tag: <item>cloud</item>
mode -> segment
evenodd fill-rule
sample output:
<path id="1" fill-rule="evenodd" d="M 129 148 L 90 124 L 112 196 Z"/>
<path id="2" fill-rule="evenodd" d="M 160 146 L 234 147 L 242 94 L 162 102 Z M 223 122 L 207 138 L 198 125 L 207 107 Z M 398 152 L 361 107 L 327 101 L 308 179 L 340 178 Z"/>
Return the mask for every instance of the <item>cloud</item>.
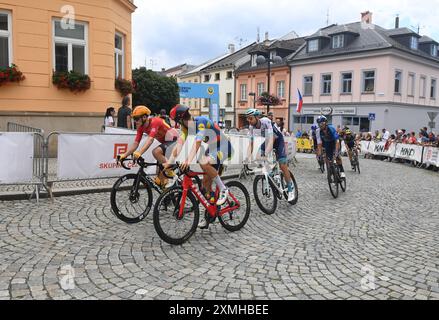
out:
<path id="1" fill-rule="evenodd" d="M 419 23 L 422 33 L 439 40 L 439 32 L 436 21 L 439 11 L 439 0 L 423 0 L 421 4 L 408 0 L 359 0 L 353 1 L 325 0 L 177 0 L 136 0 L 137 9 L 133 16 L 133 67 L 144 66 L 146 61 L 147 67 L 151 67 L 150 60 L 154 60 L 154 70 L 171 67 L 183 63 L 198 64 L 227 52 L 228 43 L 235 43 L 239 48 L 239 39 L 244 39 L 244 45 L 255 42 L 258 26 L 263 40 L 264 34 L 268 30 L 270 38 L 282 36 L 294 30 L 301 36 L 306 36 L 325 26 L 327 21 L 327 14 L 329 9 L 329 23 L 348 23 L 360 20 L 360 12 L 368 10 L 373 12 L 373 23 L 386 28 L 393 28 L 396 14 L 401 16 L 401 27 L 410 27 L 415 30 Z"/>

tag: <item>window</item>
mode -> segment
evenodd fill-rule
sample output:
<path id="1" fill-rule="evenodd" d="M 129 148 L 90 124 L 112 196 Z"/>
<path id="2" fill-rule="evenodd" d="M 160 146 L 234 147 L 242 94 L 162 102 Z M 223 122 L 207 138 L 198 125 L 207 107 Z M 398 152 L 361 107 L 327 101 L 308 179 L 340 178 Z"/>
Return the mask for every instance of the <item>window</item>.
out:
<path id="1" fill-rule="evenodd" d="M 313 124 L 314 122 L 314 116 L 294 116 L 294 123 L 297 124 Z"/>
<path id="2" fill-rule="evenodd" d="M 257 91 L 258 97 L 260 97 L 264 91 L 265 89 L 265 84 L 263 83 L 258 83 L 257 86 Z"/>
<path id="3" fill-rule="evenodd" d="M 226 107 L 232 107 L 232 93 L 226 93 Z"/>
<path id="4" fill-rule="evenodd" d="M 337 35 L 333 37 L 333 49 L 335 49 L 344 47 L 344 35 Z"/>
<path id="5" fill-rule="evenodd" d="M 11 18 L 11 13 L 4 11 L 0 11 L 0 68 L 9 67 L 12 63 L 12 39 Z"/>
<path id="6" fill-rule="evenodd" d="M 418 49 L 418 38 L 414 36 L 411 37 L 411 42 L 410 47 L 411 49 L 416 50 Z"/>
<path id="7" fill-rule="evenodd" d="M 431 47 L 431 54 L 433 57 L 437 57 L 438 53 L 438 46 L 436 44 L 432 44 Z"/>
<path id="8" fill-rule="evenodd" d="M 414 73 L 410 73 L 408 79 L 408 95 L 410 96 L 414 96 L 415 94 L 415 75 Z"/>
<path id="9" fill-rule="evenodd" d="M 326 75 L 322 75 L 322 94 L 331 94 L 331 90 L 332 76 L 331 74 L 324 74 Z"/>
<path id="10" fill-rule="evenodd" d="M 220 79 L 220 73 L 215 73 L 215 81 L 219 81 Z"/>
<path id="11" fill-rule="evenodd" d="M 399 94 L 401 93 L 401 89 L 402 73 L 401 71 L 395 71 L 395 75 L 394 92 L 395 94 Z"/>
<path id="12" fill-rule="evenodd" d="M 228 71 L 227 74 L 227 79 L 232 79 L 233 77 L 233 72 L 232 71 Z"/>
<path id="13" fill-rule="evenodd" d="M 352 117 L 342 117 L 342 125 L 345 126 L 351 126 L 353 122 L 352 119 Z"/>
<path id="14" fill-rule="evenodd" d="M 204 106 L 205 108 L 209 108 L 209 107 L 211 103 L 211 99 L 210 98 L 206 98 L 202 100 L 204 100 Z"/>
<path id="15" fill-rule="evenodd" d="M 426 78 L 425 76 L 421 76 L 420 79 L 420 96 L 421 98 L 425 98 L 426 96 Z"/>
<path id="16" fill-rule="evenodd" d="M 210 75 L 204 75 L 204 82 L 209 82 L 210 80 Z"/>
<path id="17" fill-rule="evenodd" d="M 305 76 L 304 79 L 304 95 L 307 96 L 312 96 L 313 92 L 313 76 Z"/>
<path id="18" fill-rule="evenodd" d="M 364 71 L 363 74 L 363 93 L 373 93 L 375 90 L 375 71 Z"/>
<path id="19" fill-rule="evenodd" d="M 314 52 L 318 51 L 319 47 L 318 49 L 318 43 L 319 45 L 318 41 L 320 40 L 316 39 L 314 40 L 309 40 L 308 43 L 308 52 Z"/>
<path id="20" fill-rule="evenodd" d="M 198 107 L 198 101 L 195 101 L 194 104 L 195 109 L 199 108 Z"/>
<path id="21" fill-rule="evenodd" d="M 230 128 L 232 127 L 232 121 L 230 120 L 225 120 L 225 127 L 229 129 Z"/>
<path id="22" fill-rule="evenodd" d="M 240 94 L 241 92 L 240 99 L 242 101 L 247 101 L 247 84 L 241 84 L 240 87 Z"/>
<path id="23" fill-rule="evenodd" d="M 70 71 L 72 70 L 79 73 L 84 74 L 88 73 L 88 54 L 87 33 L 88 31 L 86 23 L 75 23 L 74 29 L 66 28 L 62 25 L 60 20 L 54 20 L 53 24 L 54 32 L 54 53 L 55 71 Z"/>
<path id="24" fill-rule="evenodd" d="M 277 94 L 279 98 L 285 98 L 285 81 L 278 81 L 277 84 Z"/>
<path id="25" fill-rule="evenodd" d="M 436 99 L 436 86 L 437 80 L 435 79 L 431 79 L 430 94 L 430 98 L 432 99 Z"/>
<path id="26" fill-rule="evenodd" d="M 251 66 L 253 67 L 257 66 L 257 61 L 256 63 L 257 55 L 255 54 L 253 54 L 251 60 Z"/>
<path id="27" fill-rule="evenodd" d="M 352 93 L 352 73 L 342 73 L 342 93 L 344 94 L 348 94 Z"/>
<path id="28" fill-rule="evenodd" d="M 119 77 L 124 78 L 125 71 L 124 64 L 125 59 L 124 56 L 124 37 L 122 34 L 116 33 L 115 36 L 115 75 L 117 79 Z"/>

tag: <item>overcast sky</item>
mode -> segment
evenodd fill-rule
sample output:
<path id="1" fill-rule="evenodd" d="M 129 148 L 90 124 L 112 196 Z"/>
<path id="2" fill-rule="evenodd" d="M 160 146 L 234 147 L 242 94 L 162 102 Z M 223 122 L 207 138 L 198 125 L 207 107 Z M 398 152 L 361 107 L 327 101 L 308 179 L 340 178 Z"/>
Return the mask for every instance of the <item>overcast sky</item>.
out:
<path id="1" fill-rule="evenodd" d="M 373 23 L 386 28 L 393 28 L 396 15 L 400 14 L 400 27 L 408 27 L 416 31 L 419 24 L 422 33 L 439 41 L 439 0 L 272 0 L 134 0 L 137 9 L 133 16 L 133 68 L 146 65 L 149 69 L 153 59 L 153 69 L 169 68 L 184 63 L 196 65 L 227 52 L 228 43 L 234 43 L 238 49 L 241 38 L 244 46 L 255 41 L 259 26 L 262 40 L 268 30 L 270 39 L 282 36 L 292 31 L 304 36 L 314 33 L 320 28 L 326 26 L 328 10 L 330 24 L 335 23 L 341 24 L 359 21 L 361 12 L 368 10 L 373 12 Z"/>

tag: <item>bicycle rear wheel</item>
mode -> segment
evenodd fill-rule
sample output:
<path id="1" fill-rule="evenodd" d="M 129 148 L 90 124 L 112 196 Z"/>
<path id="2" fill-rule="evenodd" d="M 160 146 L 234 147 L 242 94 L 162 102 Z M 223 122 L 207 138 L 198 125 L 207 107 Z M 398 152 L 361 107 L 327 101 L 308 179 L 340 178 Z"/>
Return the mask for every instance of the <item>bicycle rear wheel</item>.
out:
<path id="1" fill-rule="evenodd" d="M 196 231 L 199 220 L 199 209 L 198 204 L 194 196 L 191 192 L 188 192 L 185 202 L 184 213 L 181 219 L 178 218 L 182 198 L 183 190 L 181 187 L 175 187 L 166 191 L 158 198 L 154 208 L 153 217 L 154 228 L 161 239 L 167 243 L 173 245 L 181 245 L 187 241 Z"/>
<path id="2" fill-rule="evenodd" d="M 293 201 L 289 202 L 290 205 L 294 205 L 297 204 L 299 196 L 298 187 L 297 183 L 293 174 L 290 170 L 289 172 L 291 177 L 292 177 L 292 181 L 294 186 L 295 198 Z M 281 171 L 281 176 L 282 190 L 284 190 L 283 194 L 286 201 L 287 199 L 288 201 L 288 193 L 287 184 L 284 178 L 284 176 L 282 172 Z"/>
<path id="3" fill-rule="evenodd" d="M 225 229 L 231 232 L 235 232 L 238 231 L 244 227 L 248 220 L 250 213 L 251 206 L 249 193 L 248 192 L 244 185 L 237 181 L 232 181 L 225 184 L 228 189 L 230 194 L 227 201 L 227 207 L 234 207 L 236 204 L 230 195 L 233 195 L 239 202 L 239 207 L 238 209 L 218 217 L 221 224 Z"/>
<path id="4" fill-rule="evenodd" d="M 111 193 L 110 200 L 112 211 L 119 219 L 129 224 L 139 223 L 146 218 L 152 207 L 153 197 L 150 184 L 145 177 L 141 176 L 138 188 L 137 188 L 136 183 L 138 175 L 136 174 L 128 174 L 118 179 L 113 186 Z"/>
<path id="5" fill-rule="evenodd" d="M 340 175 L 340 169 L 337 165 L 336 171 L 337 179 L 338 179 L 338 183 L 340 186 L 343 192 L 346 192 L 346 178 L 341 178 Z"/>
<path id="6" fill-rule="evenodd" d="M 253 190 L 255 199 L 257 204 L 261 211 L 268 215 L 273 215 L 277 207 L 278 200 L 276 194 L 276 192 L 264 175 L 258 175 L 255 179 L 253 185 Z"/>
<path id="7" fill-rule="evenodd" d="M 335 168 L 332 166 L 328 168 L 328 182 L 331 194 L 335 199 L 338 198 L 339 192 L 339 184 L 336 177 L 335 172 Z"/>

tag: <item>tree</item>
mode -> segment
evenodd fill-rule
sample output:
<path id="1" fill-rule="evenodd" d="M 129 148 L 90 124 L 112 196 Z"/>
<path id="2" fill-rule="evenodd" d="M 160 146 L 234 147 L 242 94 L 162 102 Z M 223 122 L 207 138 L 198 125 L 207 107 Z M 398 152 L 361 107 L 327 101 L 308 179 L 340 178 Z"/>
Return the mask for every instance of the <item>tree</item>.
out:
<path id="1" fill-rule="evenodd" d="M 165 109 L 168 113 L 172 107 L 179 103 L 179 88 L 175 78 L 170 78 L 162 76 L 151 70 L 146 70 L 145 66 L 134 70 L 133 69 L 132 76 L 136 86 L 136 91 L 133 95 L 133 107 L 140 105 L 145 105 L 149 107 L 153 113 L 159 113 L 161 109 Z"/>

